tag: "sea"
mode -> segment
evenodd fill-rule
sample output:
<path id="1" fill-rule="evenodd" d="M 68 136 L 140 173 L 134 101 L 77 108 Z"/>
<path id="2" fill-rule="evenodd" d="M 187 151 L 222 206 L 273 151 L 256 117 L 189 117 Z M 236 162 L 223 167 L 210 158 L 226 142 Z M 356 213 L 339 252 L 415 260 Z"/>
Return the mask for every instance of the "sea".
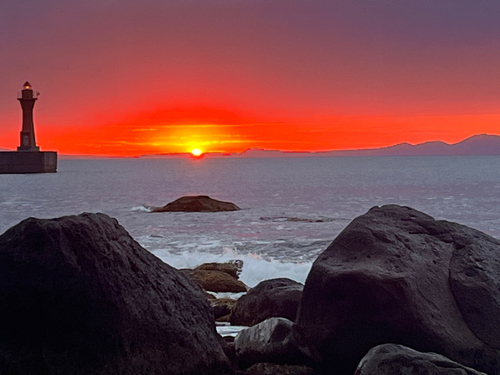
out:
<path id="1" fill-rule="evenodd" d="M 0 175 L 0 233 L 28 217 L 51 218 L 88 212 L 102 212 L 116 219 L 142 246 L 165 262 L 177 268 L 191 268 L 206 262 L 221 262 L 239 259 L 244 263 L 240 277 L 250 288 L 265 279 L 285 277 L 304 282 L 314 260 L 352 220 L 375 206 L 395 204 L 413 207 L 438 219 L 454 221 L 477 229 L 500 239 L 500 156 L 382 157 L 318 157 L 255 158 L 229 157 L 180 158 L 61 159 L 56 174 Z M 151 207 L 164 205 L 184 195 L 207 195 L 215 199 L 232 202 L 241 207 L 240 211 L 212 213 L 151 213 Z"/>

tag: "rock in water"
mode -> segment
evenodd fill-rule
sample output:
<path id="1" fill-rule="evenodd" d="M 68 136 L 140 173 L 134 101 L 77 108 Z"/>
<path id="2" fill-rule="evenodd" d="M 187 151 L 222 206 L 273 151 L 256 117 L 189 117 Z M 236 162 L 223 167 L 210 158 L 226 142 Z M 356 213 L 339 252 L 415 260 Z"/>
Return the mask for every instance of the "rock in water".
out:
<path id="1" fill-rule="evenodd" d="M 436 353 L 422 353 L 400 345 L 388 344 L 384 344 L 371 349 L 361 361 L 354 375 L 384 375 L 407 374 L 444 375 L 486 375 L 486 374 L 464 366 Z"/>
<path id="2" fill-rule="evenodd" d="M 476 230 L 454 223 L 436 220 L 425 214 L 407 207 L 389 205 L 372 209 L 352 222 L 315 261 L 306 281 L 296 324 L 305 335 L 307 343 L 315 347 L 322 358 L 322 367 L 325 373 L 352 374 L 357 364 L 369 349 L 377 345 L 387 343 L 401 344 L 423 352 L 436 352 L 462 364 L 490 374 L 500 374 L 500 257 L 500 241 Z"/>
<path id="3" fill-rule="evenodd" d="M 232 310 L 236 302 L 236 299 L 226 298 L 215 298 L 213 299 L 209 299 L 210 304 L 213 310 L 214 318 L 217 321 L 227 321 Z"/>
<path id="4" fill-rule="evenodd" d="M 302 295 L 303 284 L 297 282 L 287 278 L 279 278 L 262 281 L 245 295 L 238 299 L 229 318 L 232 325 L 242 325 L 251 326 L 272 317 L 283 317 L 295 322 L 297 312 Z"/>
<path id="5" fill-rule="evenodd" d="M 244 283 L 225 272 L 213 270 L 195 269 L 182 269 L 181 271 L 195 282 L 202 288 L 207 291 L 217 292 L 215 293 L 224 292 L 230 292 L 235 293 L 246 292 L 247 288 Z"/>
<path id="6" fill-rule="evenodd" d="M 152 212 L 211 212 L 232 211 L 241 210 L 238 206 L 231 202 L 226 202 L 217 200 L 204 195 L 200 195 L 198 196 L 188 196 L 182 197 L 162 207 L 156 207 L 152 209 Z"/>
<path id="7" fill-rule="evenodd" d="M 202 291 L 182 274 L 144 249 L 113 219 L 103 214 L 82 214 L 50 220 L 28 219 L 11 228 L 0 237 L 0 373 L 11 374 L 222 374 L 230 373 L 228 361 L 222 350 L 215 328 L 211 310 Z"/>
<path id="8" fill-rule="evenodd" d="M 235 279 L 239 279 L 239 275 L 241 272 L 244 261 L 238 260 L 236 261 L 221 263 L 211 262 L 213 263 L 204 263 L 194 269 L 197 270 L 213 270 L 227 273 L 229 275 Z"/>

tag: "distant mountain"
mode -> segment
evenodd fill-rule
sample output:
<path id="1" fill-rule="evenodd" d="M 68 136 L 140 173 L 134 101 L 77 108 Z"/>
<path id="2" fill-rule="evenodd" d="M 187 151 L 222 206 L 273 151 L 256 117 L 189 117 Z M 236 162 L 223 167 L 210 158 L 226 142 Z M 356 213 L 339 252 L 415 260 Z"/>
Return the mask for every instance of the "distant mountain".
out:
<path id="1" fill-rule="evenodd" d="M 334 156 L 448 156 L 471 155 L 500 155 L 500 136 L 493 135 L 482 134 L 473 136 L 455 144 L 449 144 L 444 142 L 438 141 L 427 142 L 415 145 L 404 143 L 388 147 L 376 149 L 350 150 L 329 152 L 325 153 Z"/>
<path id="2" fill-rule="evenodd" d="M 432 141 L 414 145 L 408 143 L 404 143 L 382 148 L 370 149 L 348 150 L 321 152 L 287 152 L 271 150 L 250 149 L 237 156 L 242 157 L 305 157 L 328 156 L 448 156 L 471 155 L 500 155 L 500 136 L 494 135 L 481 134 L 473 136 L 455 144 L 450 144 L 440 141 Z"/>

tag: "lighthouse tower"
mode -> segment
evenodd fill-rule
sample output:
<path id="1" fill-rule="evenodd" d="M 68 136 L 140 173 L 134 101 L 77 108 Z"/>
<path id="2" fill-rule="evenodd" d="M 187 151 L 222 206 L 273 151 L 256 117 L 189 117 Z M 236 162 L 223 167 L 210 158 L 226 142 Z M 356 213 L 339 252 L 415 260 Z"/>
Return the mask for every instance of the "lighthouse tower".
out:
<path id="1" fill-rule="evenodd" d="M 57 170 L 57 152 L 53 151 L 40 151 L 38 146 L 36 145 L 33 118 L 33 111 L 38 92 L 34 97 L 30 82 L 26 82 L 23 86 L 23 89 L 18 97 L 21 105 L 23 114 L 22 129 L 20 135 L 20 145 L 16 151 L 0 151 L 0 174 L 43 173 L 55 173 Z"/>
<path id="2" fill-rule="evenodd" d="M 17 150 L 20 151 L 39 151 L 39 147 L 36 146 L 35 137 L 34 125 L 33 118 L 33 110 L 37 97 L 33 96 L 33 91 L 29 82 L 25 82 L 23 89 L 19 98 L 18 99 L 21 105 L 23 114 L 22 129 L 20 135 L 20 145 Z"/>

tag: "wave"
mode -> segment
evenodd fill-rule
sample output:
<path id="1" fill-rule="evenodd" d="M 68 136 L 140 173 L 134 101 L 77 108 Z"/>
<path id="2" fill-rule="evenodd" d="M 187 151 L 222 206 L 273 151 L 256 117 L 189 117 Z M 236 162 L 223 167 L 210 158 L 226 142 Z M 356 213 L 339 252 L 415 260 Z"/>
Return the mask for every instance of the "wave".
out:
<path id="1" fill-rule="evenodd" d="M 142 205 L 140 206 L 136 206 L 131 208 L 131 211 L 134 212 L 151 212 L 153 207 L 151 206 L 146 205 Z"/>
<path id="2" fill-rule="evenodd" d="M 295 263 L 288 262 L 272 259 L 264 259 L 259 255 L 250 253 L 244 254 L 240 254 L 233 248 L 224 247 L 221 253 L 217 254 L 197 251 L 186 251 L 174 254 L 164 249 L 152 251 L 152 253 L 168 264 L 178 269 L 185 268 L 194 268 L 204 263 L 213 262 L 226 262 L 237 259 L 243 261 L 243 267 L 240 276 L 240 280 L 250 287 L 256 286 L 259 282 L 269 279 L 285 277 L 299 282 L 304 283 L 312 265 L 312 261 L 307 261 Z"/>

